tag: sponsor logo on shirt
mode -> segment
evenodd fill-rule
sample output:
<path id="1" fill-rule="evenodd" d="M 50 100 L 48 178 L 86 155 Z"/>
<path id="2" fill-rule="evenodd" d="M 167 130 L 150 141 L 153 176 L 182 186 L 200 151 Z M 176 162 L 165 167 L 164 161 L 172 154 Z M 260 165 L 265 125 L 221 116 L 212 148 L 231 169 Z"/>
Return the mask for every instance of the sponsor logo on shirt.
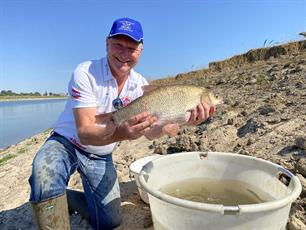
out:
<path id="1" fill-rule="evenodd" d="M 121 99 L 121 100 L 123 104 L 123 108 L 124 107 L 131 103 L 131 98 L 127 96 L 126 96 Z"/>
<path id="2" fill-rule="evenodd" d="M 81 96 L 80 92 L 76 89 L 74 88 L 72 88 L 71 92 L 71 96 L 75 99 L 79 99 Z"/>

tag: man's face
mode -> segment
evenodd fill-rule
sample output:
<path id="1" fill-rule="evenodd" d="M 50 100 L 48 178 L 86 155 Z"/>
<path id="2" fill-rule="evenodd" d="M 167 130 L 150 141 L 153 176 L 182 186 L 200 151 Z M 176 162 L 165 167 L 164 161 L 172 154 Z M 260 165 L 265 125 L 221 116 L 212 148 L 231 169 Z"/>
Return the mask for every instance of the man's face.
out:
<path id="1" fill-rule="evenodd" d="M 107 45 L 108 61 L 111 69 L 114 76 L 115 77 L 119 77 L 115 75 L 117 75 L 122 76 L 120 75 L 128 74 L 131 69 L 136 65 L 138 61 L 142 51 L 142 44 L 136 42 L 127 36 L 122 35 L 118 35 L 110 38 L 107 38 L 106 41 Z"/>

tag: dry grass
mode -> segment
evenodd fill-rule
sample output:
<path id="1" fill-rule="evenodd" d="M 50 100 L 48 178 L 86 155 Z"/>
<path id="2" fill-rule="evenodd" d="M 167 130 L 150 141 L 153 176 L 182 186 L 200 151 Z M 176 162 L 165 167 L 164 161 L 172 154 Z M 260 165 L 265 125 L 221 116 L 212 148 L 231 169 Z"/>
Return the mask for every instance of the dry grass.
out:
<path id="1" fill-rule="evenodd" d="M 166 78 L 151 81 L 150 83 L 156 85 L 165 85 L 174 84 L 178 79 L 181 82 L 195 84 L 205 85 L 205 77 L 213 73 L 224 71 L 233 70 L 231 69 L 239 68 L 244 65 L 253 64 L 262 61 L 266 61 L 271 58 L 276 58 L 282 55 L 294 55 L 306 49 L 306 39 L 301 41 L 289 42 L 290 43 L 280 45 L 263 48 L 253 49 L 245 53 L 240 55 L 236 55 L 228 59 L 221 61 L 213 62 L 209 63 L 209 68 L 179 74 L 174 77 L 164 77 Z M 261 77 L 257 80 L 262 81 L 266 78 Z"/>

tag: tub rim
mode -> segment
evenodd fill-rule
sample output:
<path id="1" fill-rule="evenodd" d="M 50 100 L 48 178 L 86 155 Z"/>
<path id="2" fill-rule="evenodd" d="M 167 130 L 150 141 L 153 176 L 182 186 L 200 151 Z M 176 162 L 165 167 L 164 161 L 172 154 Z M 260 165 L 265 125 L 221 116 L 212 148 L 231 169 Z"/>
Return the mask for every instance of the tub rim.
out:
<path id="1" fill-rule="evenodd" d="M 198 210 L 203 211 L 216 212 L 220 213 L 224 215 L 234 215 L 246 213 L 253 213 L 257 212 L 268 211 L 281 208 L 291 203 L 298 198 L 302 190 L 302 187 L 298 177 L 293 174 L 288 170 L 279 165 L 269 161 L 251 156 L 247 156 L 234 153 L 218 152 L 209 152 L 211 151 L 203 152 L 182 152 L 165 156 L 160 158 L 155 159 L 143 166 L 142 170 L 140 172 L 138 177 L 139 183 L 143 190 L 154 197 L 165 202 L 185 208 Z M 182 155 L 191 154 L 200 154 L 209 155 L 214 154 L 239 157 L 252 159 L 258 161 L 260 161 L 264 163 L 277 168 L 281 172 L 290 177 L 290 184 L 287 186 L 291 186 L 293 190 L 283 198 L 275 200 L 257 204 L 238 205 L 234 206 L 228 206 L 220 204 L 213 204 L 203 203 L 185 200 L 170 196 L 155 189 L 150 188 L 147 184 L 145 177 L 149 178 L 148 170 L 148 164 L 152 163 L 169 158 L 177 156 L 178 154 Z"/>

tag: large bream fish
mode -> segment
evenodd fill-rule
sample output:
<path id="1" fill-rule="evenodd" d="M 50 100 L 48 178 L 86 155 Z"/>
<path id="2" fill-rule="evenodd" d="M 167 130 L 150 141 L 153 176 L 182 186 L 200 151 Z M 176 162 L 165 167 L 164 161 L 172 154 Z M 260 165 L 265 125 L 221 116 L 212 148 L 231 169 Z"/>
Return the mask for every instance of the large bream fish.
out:
<path id="1" fill-rule="evenodd" d="M 162 126 L 168 123 L 177 123 L 181 125 L 187 123 L 190 117 L 190 110 L 194 109 L 199 103 L 204 102 L 211 106 L 215 106 L 223 103 L 222 100 L 217 97 L 211 92 L 207 89 L 199 86 L 193 85 L 173 85 L 169 86 L 161 86 L 154 89 L 146 93 L 146 87 L 144 87 L 145 94 L 132 102 L 127 106 L 113 113 L 113 119 L 116 125 L 120 125 L 124 121 L 132 116 L 133 116 L 142 112 L 147 111 L 152 115 L 157 116 L 157 122 L 155 126 Z M 146 86 L 150 89 L 151 86 Z"/>

